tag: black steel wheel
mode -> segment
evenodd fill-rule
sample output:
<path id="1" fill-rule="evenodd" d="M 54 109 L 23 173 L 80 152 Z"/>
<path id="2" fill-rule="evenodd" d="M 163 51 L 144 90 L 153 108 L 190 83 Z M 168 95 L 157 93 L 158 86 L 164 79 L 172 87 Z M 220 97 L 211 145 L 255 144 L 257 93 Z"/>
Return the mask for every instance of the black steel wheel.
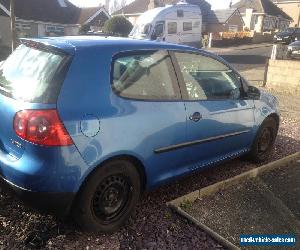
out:
<path id="1" fill-rule="evenodd" d="M 104 222 L 110 223 L 116 220 L 121 216 L 124 209 L 130 202 L 132 198 L 131 192 L 132 188 L 132 185 L 130 181 L 126 176 L 120 175 L 112 175 L 103 180 L 99 185 L 96 190 L 93 197 L 92 204 L 92 210 L 95 216 L 102 220 Z"/>
<path id="2" fill-rule="evenodd" d="M 85 182 L 78 195 L 73 208 L 73 217 L 82 228 L 88 231 L 101 232 L 105 232 L 109 233 L 118 230 L 123 225 L 133 212 L 141 193 L 141 178 L 135 166 L 131 162 L 124 160 L 113 160 L 96 169 Z"/>
<path id="3" fill-rule="evenodd" d="M 275 141 L 277 136 L 278 126 L 274 118 L 270 117 L 268 117 L 262 124 L 257 134 L 248 157 L 253 161 L 256 162 L 263 162 L 267 160 L 270 156 L 274 148 Z"/>

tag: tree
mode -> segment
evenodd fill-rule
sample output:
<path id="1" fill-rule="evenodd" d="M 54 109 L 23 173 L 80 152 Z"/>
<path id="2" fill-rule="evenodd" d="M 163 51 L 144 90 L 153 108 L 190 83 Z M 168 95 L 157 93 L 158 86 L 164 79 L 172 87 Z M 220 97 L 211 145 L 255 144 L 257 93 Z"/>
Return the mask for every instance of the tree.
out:
<path id="1" fill-rule="evenodd" d="M 111 33 L 114 35 L 118 35 L 120 36 L 127 37 L 131 31 L 133 27 L 132 25 L 125 17 L 121 16 L 116 16 L 106 21 L 103 28 L 104 32 Z"/>
<path id="2" fill-rule="evenodd" d="M 90 32 L 90 26 L 85 24 L 81 25 L 79 30 L 79 34 L 84 34 L 88 33 L 89 30 Z"/>

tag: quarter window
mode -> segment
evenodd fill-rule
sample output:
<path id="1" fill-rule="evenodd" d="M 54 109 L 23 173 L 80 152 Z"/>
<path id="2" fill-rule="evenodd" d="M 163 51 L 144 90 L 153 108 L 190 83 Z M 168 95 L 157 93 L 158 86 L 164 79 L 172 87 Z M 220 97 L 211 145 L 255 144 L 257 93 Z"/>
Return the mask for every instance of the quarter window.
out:
<path id="1" fill-rule="evenodd" d="M 186 86 L 187 96 L 189 100 L 209 100 L 232 99 L 237 99 L 240 97 L 240 93 L 241 85 L 240 81 L 232 70 L 222 63 L 212 58 L 211 57 L 188 53 L 175 53 L 183 79 L 185 86 Z"/>
<path id="2" fill-rule="evenodd" d="M 114 61 L 113 68 L 113 90 L 120 96 L 128 98 L 146 100 L 171 100 L 180 99 L 178 85 L 169 54 L 165 51 L 154 51 L 150 52 L 144 52 L 132 54 L 128 54 L 118 58 Z"/>
<path id="3" fill-rule="evenodd" d="M 168 34 L 176 34 L 177 32 L 177 23 L 175 22 L 169 22 L 168 25 Z"/>

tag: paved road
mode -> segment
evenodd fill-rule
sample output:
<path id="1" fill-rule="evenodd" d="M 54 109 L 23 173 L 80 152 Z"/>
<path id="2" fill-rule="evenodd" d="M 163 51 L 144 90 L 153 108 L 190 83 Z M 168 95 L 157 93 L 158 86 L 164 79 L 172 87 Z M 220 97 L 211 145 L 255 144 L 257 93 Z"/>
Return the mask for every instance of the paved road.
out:
<path id="1" fill-rule="evenodd" d="M 216 52 L 219 55 L 232 64 L 236 69 L 240 71 L 251 70 L 251 69 L 264 67 L 267 59 L 270 58 L 272 50 L 272 45 L 267 45 L 263 47 L 262 47 L 246 49 L 234 49 L 229 51 L 225 49 L 222 52 L 222 49 Z"/>

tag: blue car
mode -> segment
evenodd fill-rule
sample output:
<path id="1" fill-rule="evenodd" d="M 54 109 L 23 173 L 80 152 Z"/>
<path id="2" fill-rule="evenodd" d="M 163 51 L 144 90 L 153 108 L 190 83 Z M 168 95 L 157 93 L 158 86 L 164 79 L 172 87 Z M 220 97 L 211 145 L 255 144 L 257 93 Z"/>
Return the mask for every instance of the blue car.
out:
<path id="1" fill-rule="evenodd" d="M 115 231 L 127 220 L 143 192 L 174 179 L 223 161 L 245 155 L 257 162 L 264 161 L 272 152 L 279 125 L 278 101 L 275 97 L 248 84 L 233 68 L 220 58 L 208 52 L 189 47 L 152 41 L 143 41 L 119 38 L 91 37 L 63 37 L 57 38 L 25 39 L 0 67 L 0 174 L 3 184 L 35 208 L 63 216 L 71 214 L 81 227 L 87 230 L 107 232 Z"/>

